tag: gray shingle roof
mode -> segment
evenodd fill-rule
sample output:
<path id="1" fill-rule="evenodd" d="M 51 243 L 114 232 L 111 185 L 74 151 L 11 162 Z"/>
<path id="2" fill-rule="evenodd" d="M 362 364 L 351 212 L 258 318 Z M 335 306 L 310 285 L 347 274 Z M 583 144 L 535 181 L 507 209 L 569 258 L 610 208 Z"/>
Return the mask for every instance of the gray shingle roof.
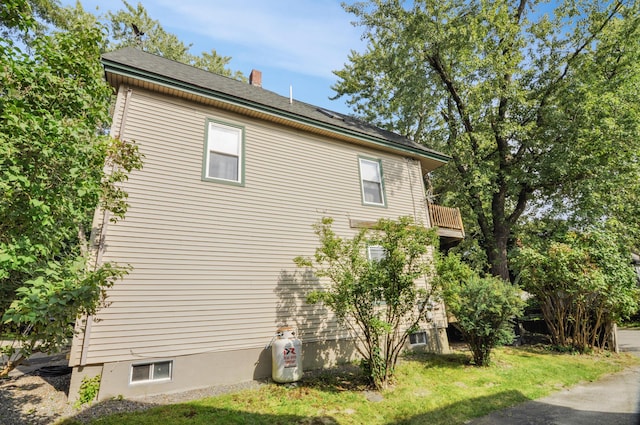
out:
<path id="1" fill-rule="evenodd" d="M 332 128 L 336 131 L 359 134 L 382 141 L 388 145 L 402 148 L 444 163 L 448 160 L 448 156 L 420 145 L 401 135 L 385 130 L 352 117 L 296 100 L 290 103 L 290 99 L 265 89 L 158 56 L 144 52 L 131 46 L 102 55 L 102 61 L 106 71 L 119 73 L 140 78 L 151 79 L 180 88 L 189 89 L 198 89 L 209 94 L 249 106 L 265 108 L 269 111 L 291 117 L 298 117 L 308 122 L 320 124 L 326 128 Z"/>

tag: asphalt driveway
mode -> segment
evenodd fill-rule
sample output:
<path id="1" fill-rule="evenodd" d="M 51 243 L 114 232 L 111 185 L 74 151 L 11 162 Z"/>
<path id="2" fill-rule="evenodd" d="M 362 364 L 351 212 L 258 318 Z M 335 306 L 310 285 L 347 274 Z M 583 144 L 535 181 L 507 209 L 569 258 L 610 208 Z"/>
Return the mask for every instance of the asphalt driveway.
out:
<path id="1" fill-rule="evenodd" d="M 468 425 L 640 425 L 640 367 L 633 367 L 619 373 L 610 375 L 596 382 L 581 384 L 538 400 L 526 402 L 508 409 L 497 411 L 487 416 L 468 422 Z M 640 356 L 640 330 L 618 330 L 619 350 Z"/>

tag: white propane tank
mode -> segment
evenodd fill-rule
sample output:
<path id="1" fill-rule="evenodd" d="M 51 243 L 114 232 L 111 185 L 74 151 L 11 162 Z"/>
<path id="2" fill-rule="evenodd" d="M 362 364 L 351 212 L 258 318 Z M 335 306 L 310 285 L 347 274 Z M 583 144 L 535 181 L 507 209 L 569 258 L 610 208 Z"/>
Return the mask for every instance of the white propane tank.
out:
<path id="1" fill-rule="evenodd" d="M 302 362 L 302 342 L 296 337 L 296 333 L 294 329 L 290 327 L 282 327 L 277 329 L 276 338 L 272 346 L 272 378 L 275 382 L 282 383 L 288 383 L 297 381 L 301 379 L 303 371 Z"/>

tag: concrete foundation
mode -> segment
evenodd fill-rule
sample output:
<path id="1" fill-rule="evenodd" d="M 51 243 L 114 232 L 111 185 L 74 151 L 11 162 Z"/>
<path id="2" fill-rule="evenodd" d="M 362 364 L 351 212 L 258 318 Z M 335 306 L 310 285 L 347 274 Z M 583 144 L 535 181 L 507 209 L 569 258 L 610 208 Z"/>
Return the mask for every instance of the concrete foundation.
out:
<path id="1" fill-rule="evenodd" d="M 213 352 L 167 358 L 154 358 L 135 361 L 128 361 L 74 367 L 70 387 L 69 396 L 71 400 L 77 399 L 83 377 L 91 378 L 97 375 L 102 375 L 98 400 L 105 400 L 117 397 L 133 398 L 150 396 L 159 394 L 178 392 L 219 385 L 226 385 L 271 377 L 271 350 L 262 347 L 224 352 Z M 356 354 L 352 341 L 334 341 L 303 343 L 303 370 L 317 369 L 355 360 Z M 172 379 L 131 383 L 131 365 L 172 361 Z"/>
<path id="2" fill-rule="evenodd" d="M 101 384 L 97 400 L 107 400 L 115 397 L 134 398 L 185 391 L 219 385 L 226 385 L 271 377 L 272 356 L 270 348 L 261 347 L 222 352 L 211 352 L 165 358 L 158 358 L 108 363 L 101 365 L 89 365 L 82 367 L 74 367 L 69 394 L 70 400 L 77 399 L 83 377 L 91 378 L 101 374 Z M 303 342 L 303 370 L 320 369 L 356 360 L 358 356 L 352 340 L 335 340 L 322 342 Z M 172 361 L 171 378 L 157 381 L 131 382 L 132 365 Z M 409 348 L 445 353 L 449 351 L 445 328 L 427 330 L 427 344 Z"/>

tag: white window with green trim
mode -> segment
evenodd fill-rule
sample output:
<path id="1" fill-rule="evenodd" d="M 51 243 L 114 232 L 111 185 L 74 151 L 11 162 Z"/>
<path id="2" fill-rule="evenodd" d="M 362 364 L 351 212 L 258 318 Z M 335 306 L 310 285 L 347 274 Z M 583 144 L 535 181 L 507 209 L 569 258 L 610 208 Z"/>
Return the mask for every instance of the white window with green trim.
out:
<path id="1" fill-rule="evenodd" d="M 385 201 L 383 179 L 381 160 L 370 159 L 361 157 L 359 160 L 359 164 L 361 184 L 361 192 L 363 204 L 368 205 L 385 206 Z"/>
<path id="2" fill-rule="evenodd" d="M 243 184 L 243 171 L 244 131 L 243 127 L 230 125 L 210 120 L 207 122 L 205 146 L 204 171 L 203 176 L 204 180 L 210 180 L 239 185 Z"/>

